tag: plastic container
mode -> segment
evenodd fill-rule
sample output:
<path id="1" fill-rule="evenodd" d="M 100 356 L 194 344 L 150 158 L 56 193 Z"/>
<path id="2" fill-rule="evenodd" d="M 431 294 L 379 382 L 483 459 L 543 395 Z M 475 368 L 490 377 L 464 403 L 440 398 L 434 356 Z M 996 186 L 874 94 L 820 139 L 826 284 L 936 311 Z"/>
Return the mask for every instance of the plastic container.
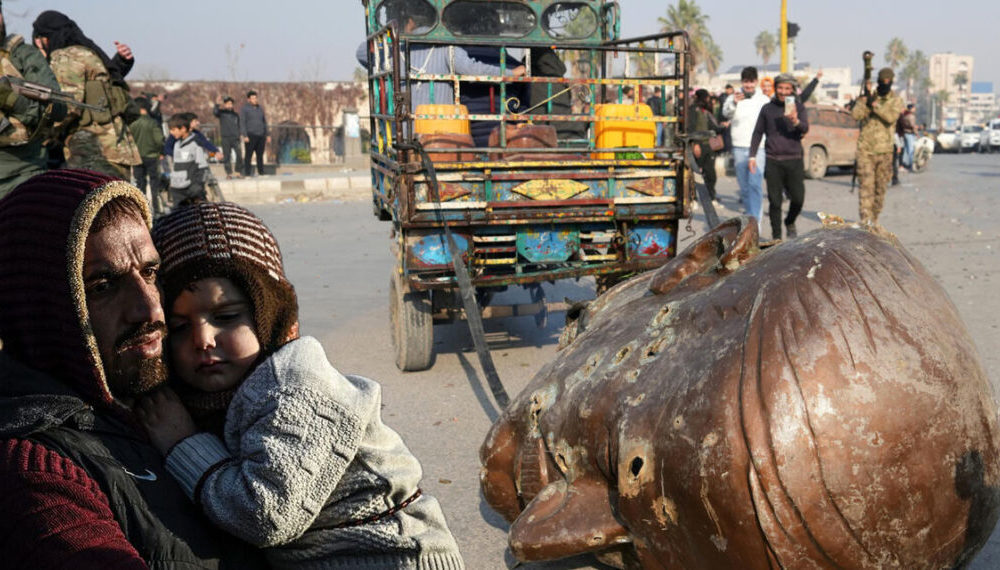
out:
<path id="1" fill-rule="evenodd" d="M 415 119 L 414 124 L 414 130 L 416 134 L 426 135 L 430 134 L 467 135 L 471 134 L 467 107 L 463 105 L 431 104 L 424 104 L 417 107 L 414 112 L 415 115 L 442 115 L 450 117 L 457 116 L 467 117 L 462 119 L 449 118 L 429 119 Z"/>
<path id="2" fill-rule="evenodd" d="M 653 118 L 653 112 L 651 107 L 645 104 L 598 104 L 595 108 L 595 145 L 597 149 L 612 148 L 654 148 L 656 141 L 656 125 L 655 121 L 631 120 L 620 120 L 632 118 Z M 599 153 L 592 153 L 592 159 L 615 159 L 615 153 Z M 643 153 L 646 158 L 652 158 L 652 153 Z"/>

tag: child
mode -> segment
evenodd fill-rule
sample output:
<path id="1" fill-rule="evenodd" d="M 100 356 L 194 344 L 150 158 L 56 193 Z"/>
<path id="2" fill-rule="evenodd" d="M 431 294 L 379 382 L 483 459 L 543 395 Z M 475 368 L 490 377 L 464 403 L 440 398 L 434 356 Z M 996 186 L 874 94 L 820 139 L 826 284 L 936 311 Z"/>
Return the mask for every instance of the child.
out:
<path id="1" fill-rule="evenodd" d="M 174 163 L 170 178 L 170 186 L 169 191 L 174 207 L 184 206 L 206 200 L 205 182 L 208 165 L 206 152 L 197 142 L 189 127 L 189 121 L 187 117 L 176 115 L 170 118 L 168 125 L 170 134 L 176 141 L 173 147 L 172 155 Z"/>
<path id="2" fill-rule="evenodd" d="M 187 125 L 191 135 L 193 135 L 197 144 L 203 148 L 209 156 L 214 156 L 219 154 L 220 150 L 199 130 L 201 125 L 200 121 L 195 113 L 187 112 L 174 115 L 180 117 L 187 119 Z M 178 140 L 170 134 L 164 142 L 164 154 L 172 156 L 174 146 Z"/>
<path id="3" fill-rule="evenodd" d="M 248 211 L 232 203 L 199 203 L 162 217 L 153 228 L 154 241 L 162 255 L 160 276 L 169 328 L 168 354 L 180 397 L 166 390 L 144 400 L 135 408 L 154 445 L 165 454 L 167 468 L 214 523 L 231 534 L 263 548 L 274 568 L 364 568 L 461 569 L 465 566 L 436 499 L 420 492 L 421 467 L 398 435 L 380 421 L 380 385 L 360 376 L 343 376 L 329 364 L 320 343 L 311 337 L 297 338 L 297 297 L 284 275 L 278 245 L 262 221 Z M 181 399 L 201 426 L 212 431 L 198 433 Z"/>

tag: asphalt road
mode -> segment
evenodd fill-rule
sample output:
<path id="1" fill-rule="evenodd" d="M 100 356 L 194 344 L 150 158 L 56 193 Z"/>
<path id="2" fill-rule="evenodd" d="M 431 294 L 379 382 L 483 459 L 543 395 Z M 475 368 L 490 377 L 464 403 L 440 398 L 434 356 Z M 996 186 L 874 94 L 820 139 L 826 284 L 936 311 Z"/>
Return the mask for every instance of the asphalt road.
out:
<path id="1" fill-rule="evenodd" d="M 393 263 L 390 251 L 390 223 L 376 221 L 365 196 L 357 200 L 251 206 L 274 230 L 284 254 L 287 271 L 299 294 L 302 333 L 318 337 L 338 370 L 369 376 L 383 384 L 384 421 L 401 433 L 424 467 L 424 490 L 439 498 L 470 570 L 508 568 L 514 563 L 506 548 L 506 524 L 480 499 L 478 447 L 498 412 L 486 388 L 464 323 L 435 327 L 436 362 L 430 371 L 401 374 L 393 363 L 389 331 L 388 282 Z M 1000 201 L 1000 155 L 941 155 L 933 157 L 928 173 L 903 176 L 903 183 L 890 191 L 882 221 L 947 289 L 977 343 L 983 364 L 996 390 L 1000 382 L 1000 333 L 996 316 L 1000 313 L 1000 296 L 995 293 L 1000 274 L 1000 223 L 996 218 Z M 538 328 L 531 316 L 487 321 L 487 331 L 499 373 L 512 395 L 522 388 L 542 365 L 553 358 L 563 315 L 553 314 L 545 328 Z M 850 173 L 832 173 L 822 181 L 807 181 L 806 207 L 798 224 L 800 235 L 819 226 L 818 212 L 840 215 L 851 221 L 857 217 L 857 194 L 850 193 Z M 582 279 L 545 287 L 549 300 L 593 298 L 593 282 Z M 734 178 L 720 178 L 721 218 L 739 214 Z M 971 568 L 979 570 L 1000 567 L 1000 533 L 996 532 Z M 555 563 L 524 565 L 529 569 L 603 568 L 588 556 Z M 527 293 L 520 289 L 499 295 L 494 302 L 529 302 Z M 691 223 L 697 235 L 706 229 L 700 214 Z M 682 248 L 691 243 L 692 234 L 682 231 Z"/>

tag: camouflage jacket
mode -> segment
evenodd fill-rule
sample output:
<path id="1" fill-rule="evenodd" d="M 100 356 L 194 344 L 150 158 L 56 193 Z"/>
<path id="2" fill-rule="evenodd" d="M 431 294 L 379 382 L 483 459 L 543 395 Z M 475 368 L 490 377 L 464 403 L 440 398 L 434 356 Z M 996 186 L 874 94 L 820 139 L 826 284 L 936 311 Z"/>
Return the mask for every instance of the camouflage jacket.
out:
<path id="1" fill-rule="evenodd" d="M 44 171 L 46 166 L 46 155 L 40 137 L 33 137 L 26 144 L 0 145 L 0 198 L 28 178 Z M 5 47 L 9 48 L 3 61 L 4 73 L 19 76 L 28 81 L 44 85 L 57 90 L 59 85 L 43 55 L 36 47 L 25 41 L 16 41 L 12 36 L 4 39 Z M 33 132 L 42 125 L 47 109 L 52 117 L 60 117 L 65 115 L 66 109 L 63 103 L 55 103 L 50 106 L 23 97 L 18 97 L 15 107 L 9 111 L 10 118 L 15 119 L 28 130 Z"/>
<path id="2" fill-rule="evenodd" d="M 53 51 L 50 56 L 50 65 L 58 80 L 62 90 L 80 101 L 95 104 L 99 102 L 85 100 L 87 81 L 104 81 L 110 86 L 110 75 L 100 57 L 89 49 L 79 45 L 75 45 Z M 63 127 L 67 141 L 79 130 L 85 130 L 95 135 L 100 147 L 100 152 L 108 162 L 123 165 L 136 165 L 141 163 L 140 156 L 133 138 L 121 116 L 115 116 L 110 122 L 104 123 L 91 122 L 85 126 L 78 126 L 82 115 L 78 109 L 72 111 L 65 121 L 56 127 Z M 71 144 L 66 144 L 67 160 L 72 155 Z"/>
<path id="3" fill-rule="evenodd" d="M 853 118 L 861 122 L 861 129 L 858 141 L 858 152 L 874 154 L 892 153 L 894 149 L 893 137 L 896 127 L 896 123 L 904 108 L 904 104 L 900 96 L 894 92 L 890 92 L 887 96 L 875 96 L 871 107 L 865 104 L 864 99 L 859 99 L 852 111 Z"/>

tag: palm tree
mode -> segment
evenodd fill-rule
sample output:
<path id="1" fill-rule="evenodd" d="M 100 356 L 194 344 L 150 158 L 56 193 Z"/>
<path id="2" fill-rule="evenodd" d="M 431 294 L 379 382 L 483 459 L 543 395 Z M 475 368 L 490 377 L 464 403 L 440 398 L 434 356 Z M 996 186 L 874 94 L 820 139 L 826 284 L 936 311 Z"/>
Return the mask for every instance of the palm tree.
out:
<path id="1" fill-rule="evenodd" d="M 776 49 L 776 41 L 775 36 L 766 30 L 759 33 L 754 40 L 754 44 L 757 54 L 761 59 L 765 68 Z"/>
<path id="2" fill-rule="evenodd" d="M 908 53 L 908 51 L 902 39 L 898 37 L 894 37 L 889 42 L 886 48 L 885 59 L 886 63 L 892 68 L 897 69 L 900 64 L 906 60 Z"/>
<path id="3" fill-rule="evenodd" d="M 944 108 L 949 100 L 949 92 L 945 89 L 943 89 L 932 95 L 932 99 L 938 110 L 937 114 L 939 123 L 938 128 L 943 129 L 944 117 Z"/>
<path id="4" fill-rule="evenodd" d="M 964 87 L 969 83 L 968 72 L 965 70 L 960 70 L 954 75 L 952 80 L 954 85 L 958 88 L 959 94 L 960 115 L 959 122 L 960 124 L 964 124 L 965 112 L 965 102 Z"/>
<path id="5" fill-rule="evenodd" d="M 962 93 L 964 86 L 968 84 L 968 74 L 966 70 L 962 70 L 953 75 L 953 83 Z"/>
<path id="6" fill-rule="evenodd" d="M 912 97 L 914 85 L 919 82 L 922 78 L 926 77 L 929 63 L 925 54 L 920 49 L 910 53 L 900 73 L 900 79 L 906 83 L 908 97 Z"/>
<path id="7" fill-rule="evenodd" d="M 691 44 L 690 48 L 692 69 L 700 65 L 710 74 L 715 73 L 721 63 L 722 57 L 722 51 L 714 41 L 707 27 L 709 16 L 702 13 L 695 0 L 678 0 L 677 5 L 667 7 L 667 16 L 658 18 L 662 31 L 683 30 L 688 33 Z"/>

